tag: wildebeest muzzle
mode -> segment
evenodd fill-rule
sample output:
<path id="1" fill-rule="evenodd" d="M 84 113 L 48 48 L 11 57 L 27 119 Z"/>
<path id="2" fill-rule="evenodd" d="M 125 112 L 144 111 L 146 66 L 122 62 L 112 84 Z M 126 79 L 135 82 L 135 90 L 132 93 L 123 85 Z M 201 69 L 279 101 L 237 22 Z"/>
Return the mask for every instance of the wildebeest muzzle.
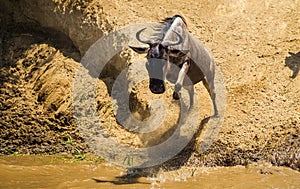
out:
<path id="1" fill-rule="evenodd" d="M 146 67 L 150 78 L 150 82 L 149 87 L 152 93 L 156 94 L 160 94 L 165 92 L 165 86 L 164 82 L 165 78 L 164 73 L 166 71 L 165 68 L 166 61 L 165 59 L 155 58 L 149 58 L 147 64 L 146 62 Z"/>
<path id="2" fill-rule="evenodd" d="M 159 79 L 151 78 L 150 79 L 150 83 L 149 87 L 152 93 L 156 94 L 160 94 L 165 92 L 165 90 L 164 81 Z"/>

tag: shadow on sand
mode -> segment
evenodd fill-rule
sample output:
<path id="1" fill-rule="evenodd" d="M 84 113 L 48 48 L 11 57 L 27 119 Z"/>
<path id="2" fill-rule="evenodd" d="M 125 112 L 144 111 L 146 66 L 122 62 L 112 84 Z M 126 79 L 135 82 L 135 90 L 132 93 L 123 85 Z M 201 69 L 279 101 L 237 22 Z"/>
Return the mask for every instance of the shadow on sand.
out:
<path id="1" fill-rule="evenodd" d="M 285 67 L 287 67 L 293 71 L 292 76 L 291 74 L 290 78 L 296 78 L 300 70 L 300 52 L 296 53 L 297 54 L 290 52 L 289 51 L 290 56 L 286 57 L 285 62 Z"/>

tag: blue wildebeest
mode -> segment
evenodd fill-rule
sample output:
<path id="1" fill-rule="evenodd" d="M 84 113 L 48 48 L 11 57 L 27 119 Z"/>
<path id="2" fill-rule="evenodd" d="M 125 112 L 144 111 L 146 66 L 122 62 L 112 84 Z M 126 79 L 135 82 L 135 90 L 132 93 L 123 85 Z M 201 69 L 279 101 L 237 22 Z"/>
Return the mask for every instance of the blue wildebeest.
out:
<path id="1" fill-rule="evenodd" d="M 164 82 L 167 78 L 171 83 L 175 83 L 175 89 L 173 95 L 173 99 L 179 99 L 179 92 L 183 86 L 188 90 L 190 98 L 190 109 L 193 105 L 194 87 L 193 85 L 201 81 L 202 81 L 209 93 L 213 103 L 214 112 L 214 116 L 218 116 L 218 112 L 216 104 L 215 83 L 214 85 L 215 66 L 213 58 L 208 51 L 199 40 L 194 37 L 188 32 L 186 23 L 183 17 L 179 15 L 172 16 L 174 17 L 164 19 L 155 29 L 156 33 L 147 39 L 141 39 L 141 33 L 148 28 L 140 29 L 136 34 L 136 37 L 139 42 L 149 45 L 146 47 L 135 47 L 131 46 L 129 47 L 138 53 L 147 53 L 147 61 L 146 66 L 150 79 L 150 83 L 149 87 L 152 93 L 159 94 L 165 92 L 165 86 Z M 180 71 L 174 71 L 169 64 L 172 63 L 179 67 Z M 187 75 L 189 79 L 186 78 Z"/>

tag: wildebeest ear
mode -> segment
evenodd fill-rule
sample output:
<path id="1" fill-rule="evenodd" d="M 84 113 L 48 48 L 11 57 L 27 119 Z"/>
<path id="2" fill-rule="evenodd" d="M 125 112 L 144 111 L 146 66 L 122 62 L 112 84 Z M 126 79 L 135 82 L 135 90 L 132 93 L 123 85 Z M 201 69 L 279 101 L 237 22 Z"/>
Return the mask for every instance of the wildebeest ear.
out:
<path id="1" fill-rule="evenodd" d="M 176 49 L 170 49 L 169 48 L 168 53 L 170 56 L 178 57 L 182 57 L 186 55 L 189 51 L 190 50 L 181 50 L 183 51 Z"/>
<path id="2" fill-rule="evenodd" d="M 129 46 L 132 50 L 140 54 L 147 53 L 147 52 L 149 49 L 149 47 L 137 47 Z"/>

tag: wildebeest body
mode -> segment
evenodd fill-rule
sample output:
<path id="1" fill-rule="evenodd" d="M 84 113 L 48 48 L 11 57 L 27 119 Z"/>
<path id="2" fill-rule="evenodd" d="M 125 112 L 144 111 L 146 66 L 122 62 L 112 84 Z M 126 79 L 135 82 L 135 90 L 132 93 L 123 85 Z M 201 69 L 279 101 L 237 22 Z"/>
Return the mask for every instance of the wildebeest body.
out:
<path id="1" fill-rule="evenodd" d="M 217 116 L 218 112 L 216 107 L 214 85 L 215 64 L 213 59 L 208 50 L 204 47 L 202 43 L 188 32 L 186 27 L 186 23 L 182 17 L 176 14 L 174 17 L 165 19 L 160 31 L 163 37 L 160 41 L 153 42 L 150 40 L 144 41 L 140 40 L 140 34 L 145 28 L 141 30 L 137 33 L 137 39 L 142 42 L 148 44 L 150 48 L 141 50 L 142 48 L 130 47 L 137 52 L 147 52 L 147 64 L 148 68 L 151 66 L 156 68 L 148 71 L 150 78 L 150 88 L 152 92 L 156 93 L 156 89 L 160 93 L 164 92 L 164 87 L 163 80 L 166 79 L 175 84 L 175 90 L 172 96 L 176 99 L 180 98 L 178 93 L 183 86 L 189 91 L 191 106 L 193 105 L 194 88 L 193 85 L 201 81 L 207 89 L 210 94 L 214 108 L 214 115 Z M 153 70 L 157 73 L 163 72 L 159 78 L 151 78 Z M 173 63 L 180 68 L 178 69 L 174 69 Z"/>

